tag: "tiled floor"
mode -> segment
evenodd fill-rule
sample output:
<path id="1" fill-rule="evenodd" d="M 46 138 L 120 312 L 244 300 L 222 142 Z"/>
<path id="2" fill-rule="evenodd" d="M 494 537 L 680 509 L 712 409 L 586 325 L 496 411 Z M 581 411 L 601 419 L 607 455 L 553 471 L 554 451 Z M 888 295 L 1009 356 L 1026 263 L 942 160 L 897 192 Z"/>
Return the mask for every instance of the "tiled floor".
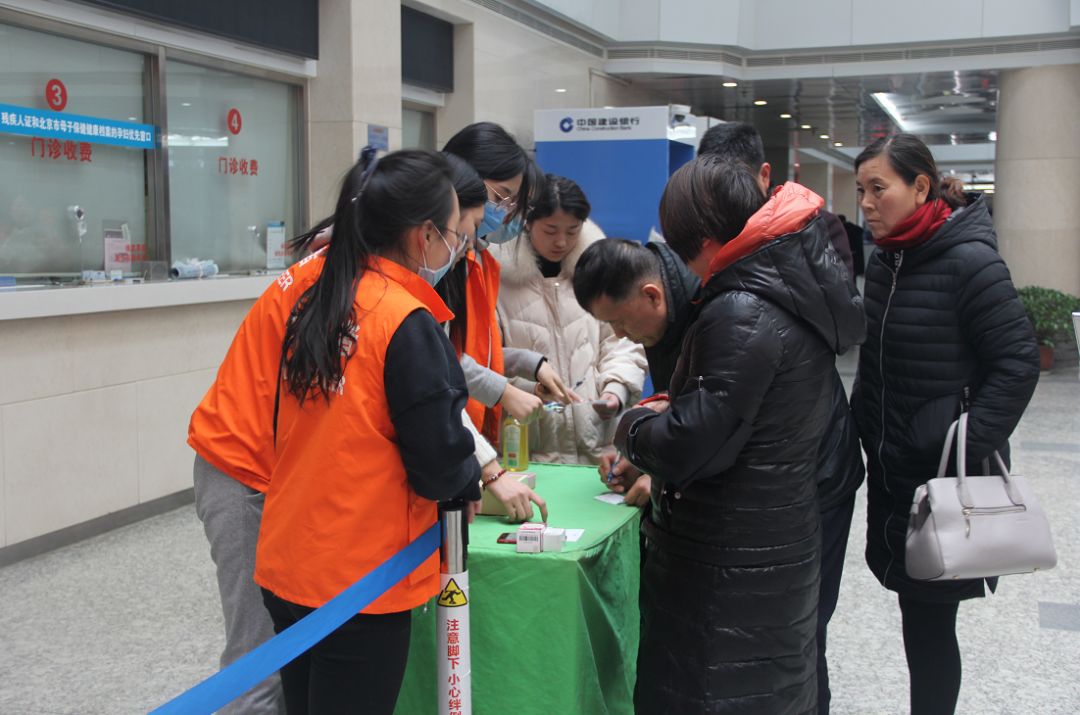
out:
<path id="1" fill-rule="evenodd" d="M 221 642 L 221 619 L 208 547 L 191 506 L 0 570 L 0 713 L 5 715 L 145 713 L 214 671 Z M 964 681 L 958 713 L 1080 714 L 1080 573 L 1072 570 L 1080 563 L 1080 387 L 1075 369 L 1042 377 L 1034 401 L 1013 439 L 1015 470 L 1030 477 L 1051 521 L 1060 558 L 1057 570 L 1002 579 L 997 595 L 961 605 L 959 626 L 964 662 Z M 830 661 L 834 692 L 834 714 L 906 713 L 906 675 L 895 596 L 879 586 L 862 562 L 864 509 L 860 499 L 853 528 L 840 602 L 830 632 Z M 849 358 L 841 366 L 849 383 L 854 365 Z"/>

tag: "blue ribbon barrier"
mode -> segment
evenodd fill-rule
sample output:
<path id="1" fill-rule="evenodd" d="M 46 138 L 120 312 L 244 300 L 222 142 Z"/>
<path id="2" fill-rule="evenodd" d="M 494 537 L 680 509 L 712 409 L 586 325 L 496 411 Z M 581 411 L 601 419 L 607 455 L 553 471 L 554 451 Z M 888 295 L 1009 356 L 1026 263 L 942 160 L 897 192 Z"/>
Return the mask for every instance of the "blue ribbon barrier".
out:
<path id="1" fill-rule="evenodd" d="M 441 524 L 437 521 L 432 527 L 402 550 L 370 572 L 340 594 L 287 629 L 189 690 L 151 712 L 151 715 L 209 715 L 249 690 L 288 663 L 315 645 L 413 571 L 439 548 L 441 541 Z"/>

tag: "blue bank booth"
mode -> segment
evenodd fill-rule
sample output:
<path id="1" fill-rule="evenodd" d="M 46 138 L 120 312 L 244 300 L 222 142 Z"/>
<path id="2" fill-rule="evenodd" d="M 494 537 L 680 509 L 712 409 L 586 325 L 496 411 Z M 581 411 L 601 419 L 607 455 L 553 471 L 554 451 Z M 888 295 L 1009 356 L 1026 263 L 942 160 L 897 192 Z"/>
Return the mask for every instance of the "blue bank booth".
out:
<path id="1" fill-rule="evenodd" d="M 646 242 L 653 227 L 659 232 L 659 202 L 668 179 L 674 171 L 694 157 L 698 132 L 692 123 L 694 118 L 667 106 L 594 109 L 567 109 L 537 110 L 534 115 L 537 162 L 545 172 L 565 176 L 577 182 L 585 192 L 592 206 L 592 218 L 609 237 L 621 237 Z"/>

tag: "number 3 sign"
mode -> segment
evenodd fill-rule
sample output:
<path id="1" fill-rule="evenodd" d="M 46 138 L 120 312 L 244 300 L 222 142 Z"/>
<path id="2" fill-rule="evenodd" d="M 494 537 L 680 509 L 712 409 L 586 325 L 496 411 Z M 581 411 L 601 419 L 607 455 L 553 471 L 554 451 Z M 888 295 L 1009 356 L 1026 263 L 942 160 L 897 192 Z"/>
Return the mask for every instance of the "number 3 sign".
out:
<path id="1" fill-rule="evenodd" d="M 227 129 L 231 134 L 236 135 L 240 133 L 242 126 L 242 118 L 239 110 L 235 108 L 231 108 L 228 112 L 227 117 Z"/>
<path id="2" fill-rule="evenodd" d="M 49 80 L 46 86 L 45 93 L 45 98 L 47 103 L 50 108 L 56 111 L 60 111 L 64 109 L 67 103 L 68 97 L 65 85 L 59 80 L 54 78 Z"/>

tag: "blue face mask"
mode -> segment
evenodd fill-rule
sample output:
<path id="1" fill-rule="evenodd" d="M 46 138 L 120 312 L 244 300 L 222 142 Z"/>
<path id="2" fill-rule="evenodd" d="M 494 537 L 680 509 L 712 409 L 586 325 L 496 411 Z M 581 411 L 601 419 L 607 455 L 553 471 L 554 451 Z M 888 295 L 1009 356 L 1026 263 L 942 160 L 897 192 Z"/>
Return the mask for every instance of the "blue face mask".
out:
<path id="1" fill-rule="evenodd" d="M 490 244 L 498 244 L 505 243 L 517 237 L 522 231 L 522 221 L 520 216 L 516 217 L 508 224 L 504 223 L 508 213 L 507 209 L 498 207 L 494 202 L 488 201 L 485 205 L 484 218 L 477 230 L 477 235 L 483 248 Z"/>
<path id="2" fill-rule="evenodd" d="M 446 264 L 440 268 L 436 269 L 432 269 L 427 266 L 426 259 L 426 253 L 423 255 L 424 265 L 418 269 L 418 275 L 434 288 L 448 272 L 455 263 L 457 256 L 457 250 L 450 247 L 442 233 L 437 227 L 435 227 L 441 238 L 449 251 L 449 255 Z M 459 243 L 459 248 L 463 245 Z"/>

